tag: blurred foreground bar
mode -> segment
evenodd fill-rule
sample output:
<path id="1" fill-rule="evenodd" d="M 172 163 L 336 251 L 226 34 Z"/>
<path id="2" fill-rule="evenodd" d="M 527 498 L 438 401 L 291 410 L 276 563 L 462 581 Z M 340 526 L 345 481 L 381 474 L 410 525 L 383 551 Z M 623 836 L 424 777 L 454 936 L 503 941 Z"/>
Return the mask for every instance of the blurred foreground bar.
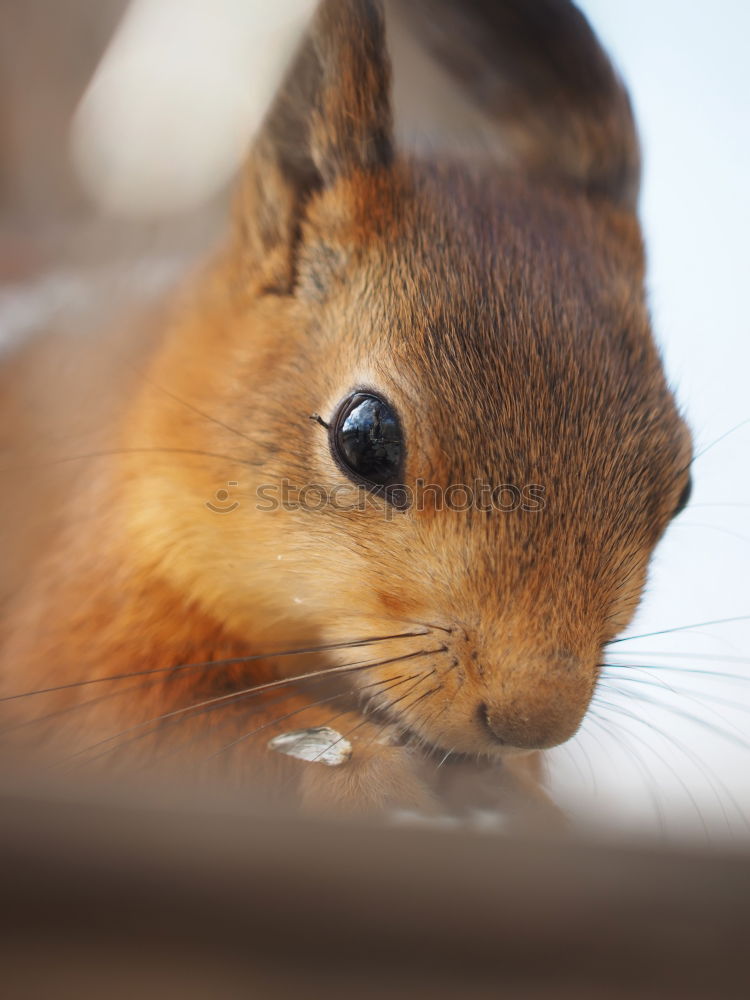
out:
<path id="1" fill-rule="evenodd" d="M 514 840 L 460 831 L 329 824 L 182 809 L 168 814 L 156 808 L 39 802 L 8 795 L 0 801 L 0 877 L 3 927 L 0 939 L 3 997 L 192 997 L 459 998 L 509 997 L 513 1000 L 607 1000 L 611 998 L 730 998 L 749 997 L 750 857 L 709 851 L 658 852 L 561 839 Z"/>

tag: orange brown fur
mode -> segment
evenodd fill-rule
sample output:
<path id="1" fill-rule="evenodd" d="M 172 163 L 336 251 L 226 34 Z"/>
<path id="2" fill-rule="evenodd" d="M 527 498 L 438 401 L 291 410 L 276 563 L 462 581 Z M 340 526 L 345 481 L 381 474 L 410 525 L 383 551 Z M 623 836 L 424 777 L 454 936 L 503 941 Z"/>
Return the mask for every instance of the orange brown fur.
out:
<path id="1" fill-rule="evenodd" d="M 595 127 L 571 130 L 582 145 L 555 176 L 553 149 L 540 158 L 537 131 L 527 169 L 418 160 L 393 150 L 381 11 L 377 3 L 327 0 L 250 157 L 237 204 L 237 223 L 226 249 L 177 303 L 155 336 L 147 373 L 110 440 L 117 457 L 99 464 L 90 484 L 70 501 L 68 523 L 7 615 L 2 687 L 9 692 L 122 673 L 404 632 L 421 634 L 327 654 L 328 665 L 388 657 L 394 662 L 341 677 L 343 689 L 414 682 L 414 695 L 391 704 L 387 727 L 342 701 L 313 706 L 323 689 L 307 684 L 186 720 L 179 759 L 243 775 L 287 775 L 308 804 L 378 807 L 390 801 L 427 808 L 435 795 L 419 747 L 499 759 L 560 743 L 577 731 L 594 689 L 604 644 L 628 623 L 640 598 L 651 551 L 670 520 L 687 477 L 691 446 L 653 346 L 643 292 L 643 249 L 632 202 L 635 139 L 627 101 L 619 88 L 603 95 L 607 134 L 620 123 L 620 161 L 603 163 Z M 407 442 L 406 482 L 541 484 L 546 506 L 538 512 L 392 510 L 383 500 L 364 511 L 258 511 L 255 492 L 265 483 L 348 485 L 311 413 L 330 419 L 339 401 L 357 386 L 377 388 L 398 408 Z M 89 744 L 181 707 L 321 662 L 270 659 L 181 674 L 68 715 L 71 730 L 50 726 L 65 747 Z M 351 763 L 336 769 L 275 760 L 264 746 L 273 732 L 330 722 L 355 745 Z M 204 505 L 230 480 L 240 508 L 228 516 L 212 514 Z M 147 760 L 154 743 L 135 739 L 120 756 Z M 602 107 L 593 100 L 579 114 L 590 123 Z M 59 705 L 93 696 L 73 688 Z M 238 738 L 230 753 L 210 756 Z"/>

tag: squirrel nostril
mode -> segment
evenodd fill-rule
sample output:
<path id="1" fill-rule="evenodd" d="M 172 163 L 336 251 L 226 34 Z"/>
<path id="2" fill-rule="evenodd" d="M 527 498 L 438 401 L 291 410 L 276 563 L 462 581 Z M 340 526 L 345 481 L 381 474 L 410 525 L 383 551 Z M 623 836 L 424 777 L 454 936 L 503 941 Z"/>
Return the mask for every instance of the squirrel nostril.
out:
<path id="1" fill-rule="evenodd" d="M 501 744 L 505 744 L 506 740 L 501 736 L 493 726 L 490 715 L 489 707 L 486 702 L 480 702 L 477 708 L 477 716 L 483 728 L 488 731 L 494 740 Z"/>

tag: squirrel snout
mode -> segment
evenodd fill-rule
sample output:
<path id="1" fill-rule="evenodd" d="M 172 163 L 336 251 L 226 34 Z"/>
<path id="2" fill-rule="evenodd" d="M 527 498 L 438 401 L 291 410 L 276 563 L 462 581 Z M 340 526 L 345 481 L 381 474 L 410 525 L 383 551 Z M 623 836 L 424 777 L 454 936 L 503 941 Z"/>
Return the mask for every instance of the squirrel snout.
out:
<path id="1" fill-rule="evenodd" d="M 477 708 L 477 718 L 483 728 L 500 745 L 522 750 L 542 750 L 557 746 L 572 736 L 578 724 L 578 719 L 572 722 L 556 713 L 552 716 L 511 713 L 482 701 Z"/>
<path id="2" fill-rule="evenodd" d="M 529 660 L 530 671 L 516 671 L 512 681 L 507 673 L 497 686 L 491 684 L 485 691 L 485 698 L 476 707 L 476 717 L 485 735 L 489 734 L 496 743 L 511 748 L 526 750 L 539 750 L 551 748 L 564 742 L 575 734 L 586 711 L 593 689 L 593 673 L 588 667 L 587 661 L 567 653 L 560 653 L 546 663 L 546 669 L 540 669 L 539 661 Z"/>

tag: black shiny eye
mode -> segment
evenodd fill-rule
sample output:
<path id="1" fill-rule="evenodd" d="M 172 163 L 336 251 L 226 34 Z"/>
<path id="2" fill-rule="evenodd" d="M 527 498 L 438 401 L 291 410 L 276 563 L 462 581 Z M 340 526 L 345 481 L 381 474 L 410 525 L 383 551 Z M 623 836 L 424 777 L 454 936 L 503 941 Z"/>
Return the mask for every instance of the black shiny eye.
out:
<path id="1" fill-rule="evenodd" d="M 672 516 L 675 517 L 683 511 L 689 502 L 692 492 L 693 484 L 692 477 L 688 479 L 688 480 L 681 494 L 676 508 Z"/>
<path id="2" fill-rule="evenodd" d="M 402 471 L 404 452 L 403 436 L 398 416 L 392 406 L 381 397 L 371 393 L 359 392 L 349 397 L 341 406 L 331 428 L 331 447 L 335 458 L 344 471 L 356 480 L 369 485 L 385 487 L 400 482 Z"/>

